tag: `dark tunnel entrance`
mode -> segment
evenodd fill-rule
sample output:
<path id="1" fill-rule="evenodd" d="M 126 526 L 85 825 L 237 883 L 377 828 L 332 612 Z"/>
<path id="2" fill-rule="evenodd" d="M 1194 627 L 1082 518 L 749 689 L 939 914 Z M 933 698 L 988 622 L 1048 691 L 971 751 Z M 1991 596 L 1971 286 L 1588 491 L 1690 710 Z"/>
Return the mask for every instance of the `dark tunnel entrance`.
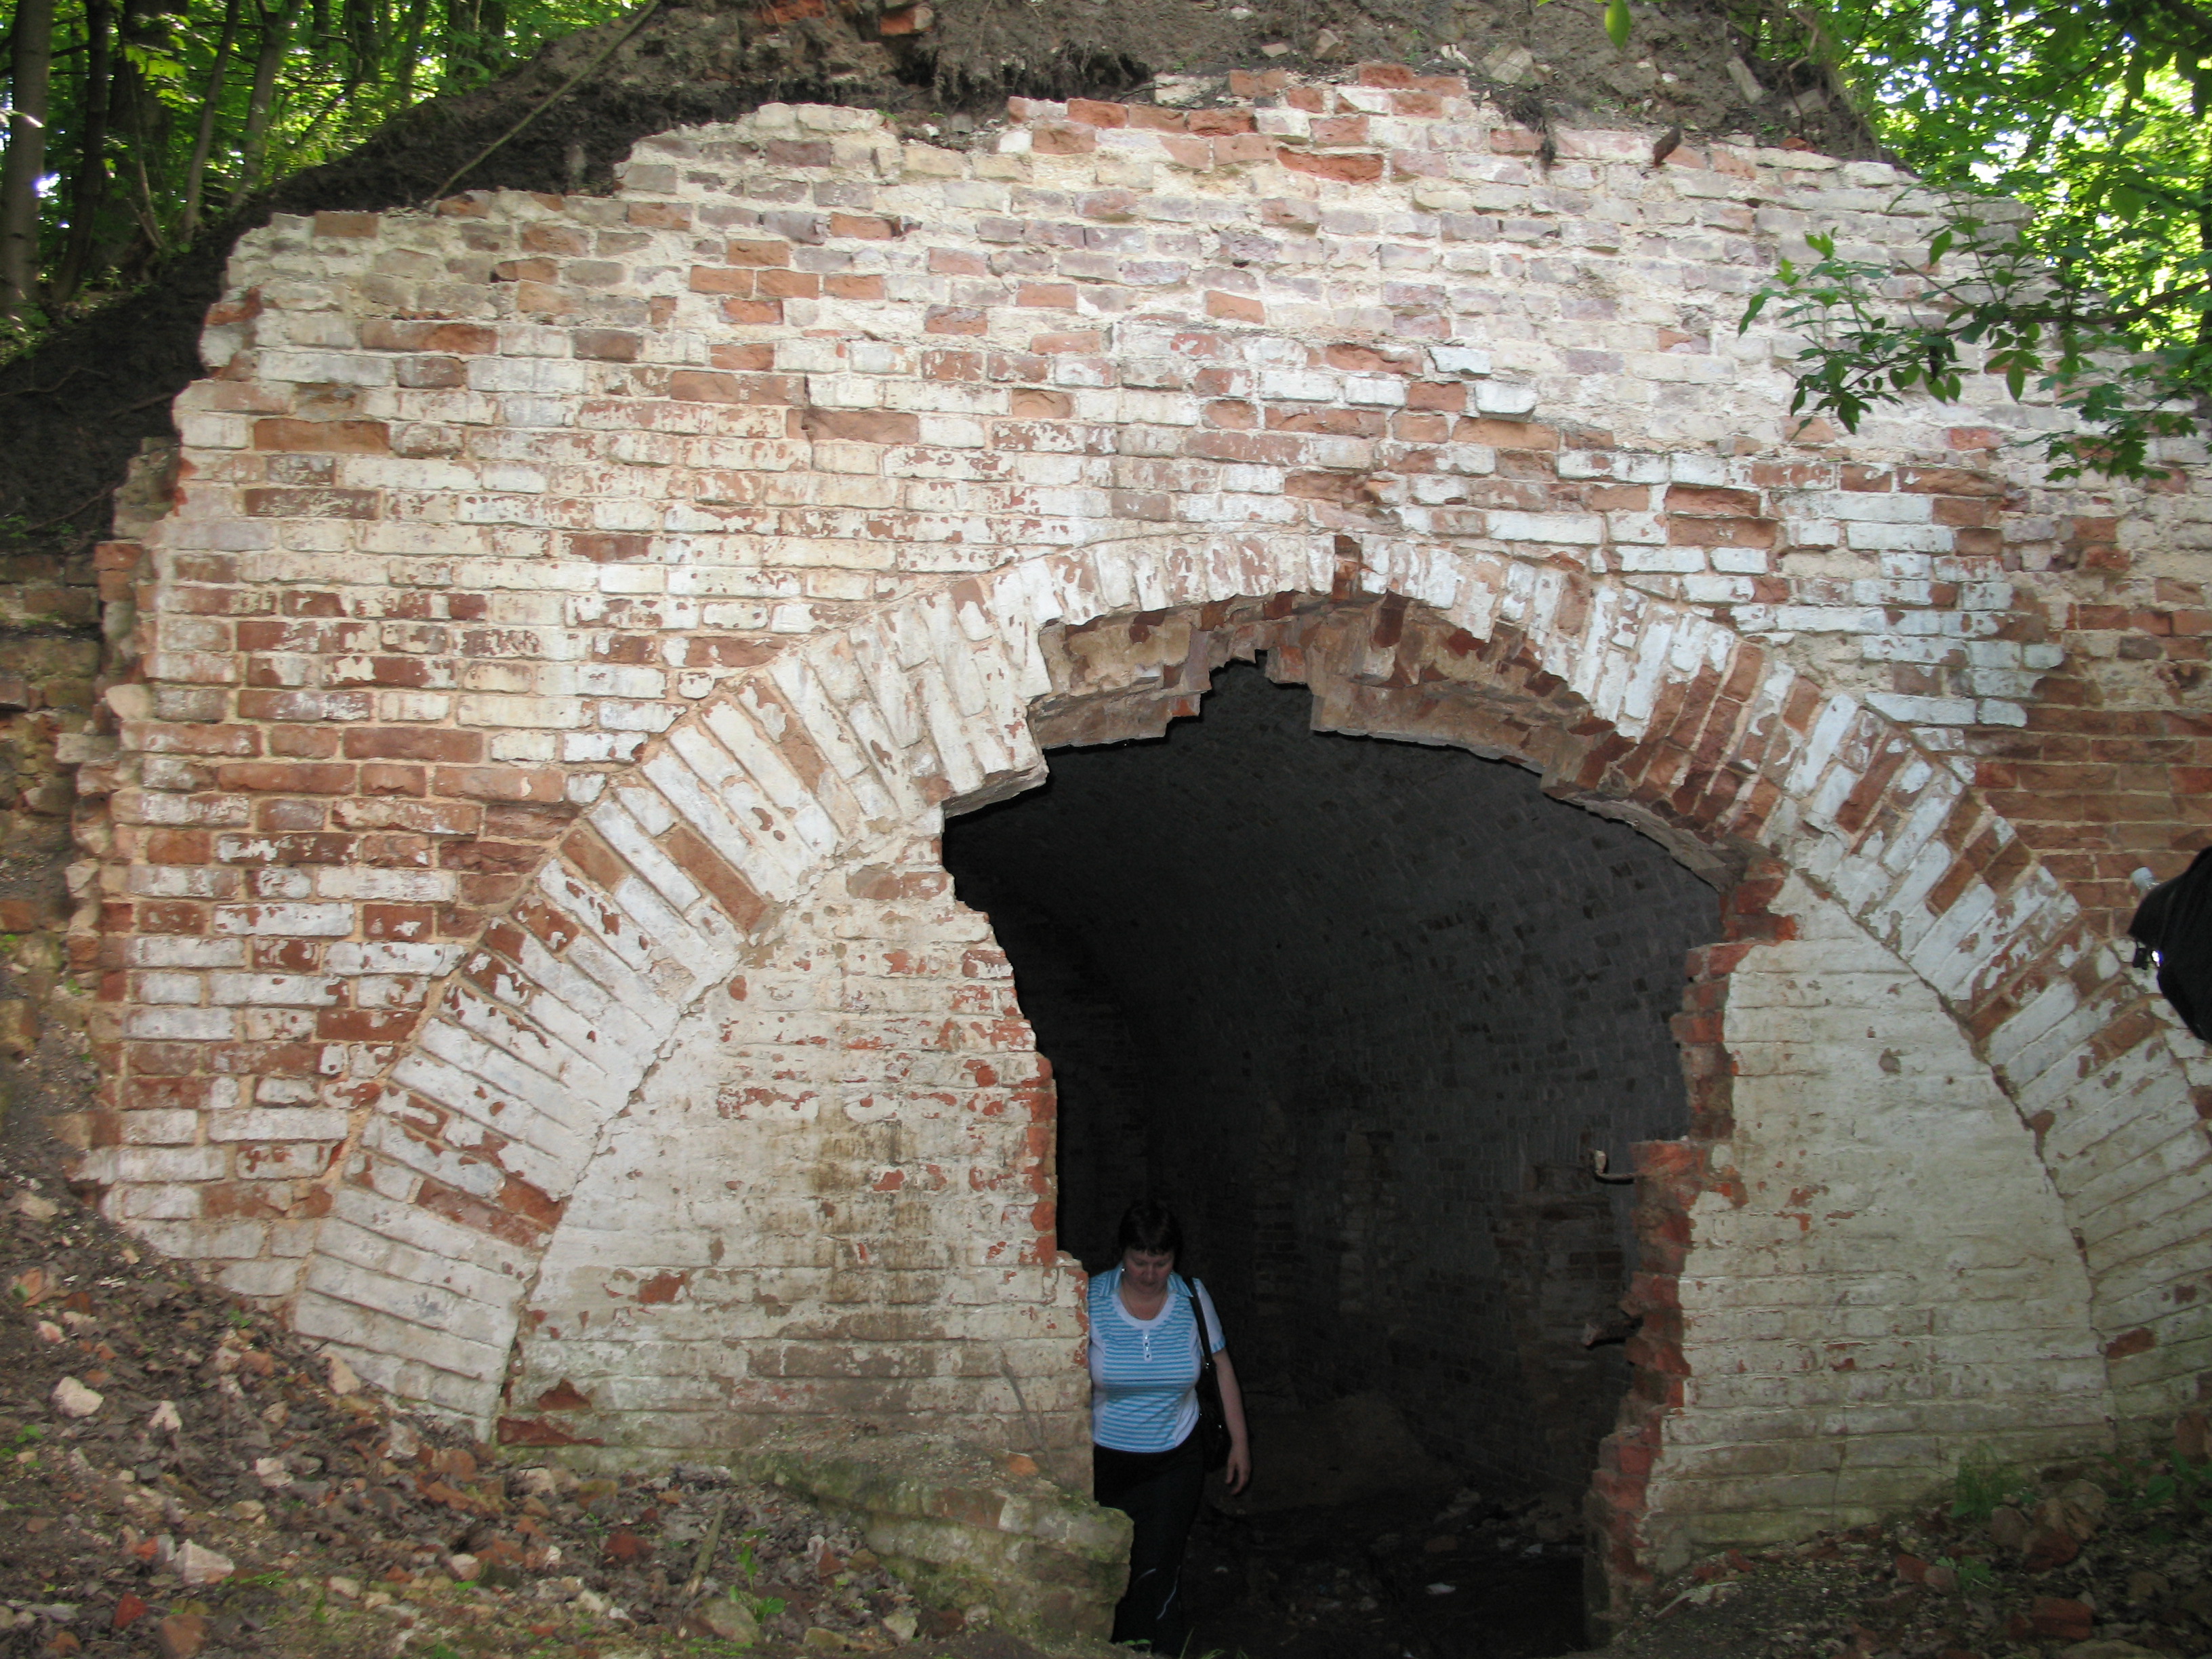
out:
<path id="1" fill-rule="evenodd" d="M 1620 1344 L 1585 1346 L 1588 1326 L 1614 1322 L 1628 1268 L 1627 1189 L 1594 1180 L 1589 1153 L 1686 1133 L 1686 1103 L 1668 1018 L 1681 1006 L 1685 953 L 1719 935 L 1716 892 L 1636 830 L 1547 798 L 1531 771 L 1452 750 L 1310 732 L 1311 695 L 1238 665 L 1218 672 L 1201 719 L 1175 723 L 1163 739 L 1054 752 L 1046 787 L 947 823 L 943 855 L 963 902 L 989 915 L 1060 1091 L 1059 1205 L 1061 1244 L 1094 1272 L 1111 1264 L 1114 1224 L 1132 1196 L 1165 1196 L 1184 1216 L 1190 1265 L 1217 1297 L 1254 1415 L 1255 1479 L 1249 1500 L 1210 1512 L 1193 1547 L 1201 1644 L 1260 1654 L 1450 1651 L 1436 1621 L 1477 1612 L 1459 1579 L 1494 1578 L 1499 1559 L 1542 1565 L 1565 1640 L 1480 1650 L 1538 1654 L 1575 1644 L 1580 1604 L 1578 1504 L 1627 1379 Z M 1377 1540 L 1408 1557 L 1428 1635 L 1390 1624 L 1368 1559 Z M 1270 1636 L 1231 1615 L 1236 1587 L 1260 1594 L 1255 1572 L 1287 1610 L 1303 1595 L 1322 1610 Z M 1342 1545 L 1310 1563 L 1303 1514 Z"/>

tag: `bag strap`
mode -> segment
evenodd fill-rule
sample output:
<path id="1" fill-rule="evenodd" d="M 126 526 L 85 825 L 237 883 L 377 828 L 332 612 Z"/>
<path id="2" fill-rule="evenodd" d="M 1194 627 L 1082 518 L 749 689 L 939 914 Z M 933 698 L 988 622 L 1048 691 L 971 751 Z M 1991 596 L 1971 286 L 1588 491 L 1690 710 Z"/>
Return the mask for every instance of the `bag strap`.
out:
<path id="1" fill-rule="evenodd" d="M 1194 1279 L 1188 1281 L 1190 1287 L 1188 1300 L 1192 1310 L 1202 1373 L 1211 1374 L 1214 1369 L 1212 1349 L 1208 1341 L 1208 1331 L 1203 1306 L 1199 1298 L 1200 1281 Z"/>

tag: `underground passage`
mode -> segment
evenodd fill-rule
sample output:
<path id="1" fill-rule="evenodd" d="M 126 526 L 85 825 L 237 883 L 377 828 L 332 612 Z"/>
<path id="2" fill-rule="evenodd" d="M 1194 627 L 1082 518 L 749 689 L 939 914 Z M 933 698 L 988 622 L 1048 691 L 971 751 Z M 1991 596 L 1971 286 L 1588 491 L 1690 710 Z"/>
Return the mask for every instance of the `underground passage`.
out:
<path id="1" fill-rule="evenodd" d="M 1631 1253 L 1626 1188 L 1596 1178 L 1592 1155 L 1686 1133 L 1685 1087 L 1669 1020 L 1682 1006 L 1685 953 L 1718 934 L 1717 893 L 1637 830 L 1547 798 L 1534 773 L 1455 750 L 1312 732 L 1312 694 L 1235 665 L 1217 673 L 1200 719 L 1175 721 L 1162 739 L 1054 751 L 1045 787 L 947 823 L 943 854 L 962 900 L 988 915 L 1060 1096 L 1057 1174 L 1061 1245 L 1095 1273 L 1114 1264 L 1115 1218 L 1137 1194 L 1164 1197 L 1186 1218 L 1188 1264 L 1218 1301 L 1254 1419 L 1255 1484 L 1241 1499 L 1219 1489 L 1197 1533 L 1188 1587 L 1204 1642 L 1274 1652 L 1421 1652 L 1480 1630 L 1504 1653 L 1573 1646 L 1581 1609 L 1579 1499 L 1626 1382 L 1620 1310 Z"/>

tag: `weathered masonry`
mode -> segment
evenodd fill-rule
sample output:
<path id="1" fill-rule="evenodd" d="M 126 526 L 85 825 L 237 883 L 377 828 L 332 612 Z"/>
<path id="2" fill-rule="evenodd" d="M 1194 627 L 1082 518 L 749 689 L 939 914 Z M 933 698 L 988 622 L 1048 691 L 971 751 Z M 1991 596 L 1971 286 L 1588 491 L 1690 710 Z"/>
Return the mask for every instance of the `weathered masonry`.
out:
<path id="1" fill-rule="evenodd" d="M 1055 1088 L 988 916 L 961 902 L 939 856 L 945 822 L 1042 783 L 1053 750 L 1158 734 L 1247 662 L 1310 698 L 1314 728 L 1462 751 L 1540 775 L 1539 809 L 1616 819 L 1667 881 L 1674 1030 L 1515 1124 L 1534 1170 L 1651 1130 L 1607 1079 L 1666 1072 L 1678 1126 L 1637 1147 L 1629 1387 L 1589 1495 L 1619 1589 L 1711 1542 L 1781 1536 L 1899 1501 L 1972 1445 L 2027 1459 L 2155 1434 L 2212 1378 L 2212 1066 L 2111 946 L 2137 866 L 2170 875 L 2205 835 L 2212 483 L 2202 465 L 2148 493 L 2055 489 L 2006 447 L 2050 414 L 2002 398 L 1882 415 L 1853 438 L 1787 419 L 1786 341 L 1735 322 L 1761 269 L 1809 228 L 1872 249 L 1924 242 L 1927 205 L 1887 168 L 1715 143 L 1652 161 L 1648 134 L 1563 133 L 1556 161 L 1455 82 L 1380 67 L 1341 87 L 1243 76 L 1224 107 L 1028 105 L 971 152 L 904 142 L 866 112 L 787 106 L 642 144 L 611 198 L 474 195 L 426 213 L 285 220 L 246 239 L 208 331 L 166 512 L 103 551 L 122 675 L 83 773 L 78 963 L 99 975 L 105 1100 L 79 1124 L 82 1176 L 130 1226 L 273 1304 L 396 1391 L 579 1457 L 740 1443 L 798 1415 L 918 1426 L 1066 1464 L 1081 1443 L 1080 1278 L 1055 1237 Z M 1567 1303 L 1545 1288 L 1484 1304 L 1512 1364 L 1433 1343 L 1401 1361 L 1408 1402 L 1443 1400 L 1456 1365 L 1493 1417 L 1547 1388 Z M 1453 1259 L 1518 1285 L 1608 1224 L 1495 1147 L 1464 1190 L 1529 1219 Z M 1382 1130 L 1353 1125 L 1318 1157 L 1378 1228 L 1445 1225 L 1457 1191 Z M 1407 1076 L 1427 1132 L 1478 1111 L 1480 1090 Z M 1297 1297 L 1223 1249 L 1245 1329 Z"/>

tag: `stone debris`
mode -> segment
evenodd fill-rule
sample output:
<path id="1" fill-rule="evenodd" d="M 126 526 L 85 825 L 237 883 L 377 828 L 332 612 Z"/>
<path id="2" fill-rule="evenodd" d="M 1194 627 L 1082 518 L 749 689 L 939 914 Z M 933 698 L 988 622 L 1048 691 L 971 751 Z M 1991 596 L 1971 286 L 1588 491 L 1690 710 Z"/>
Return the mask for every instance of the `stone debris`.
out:
<path id="1" fill-rule="evenodd" d="M 1928 1655 L 1950 1659 L 2138 1659 L 2138 1656 L 2194 1658 L 2212 1650 L 2212 1462 L 2176 1455 L 2117 1457 L 2057 1470 L 2040 1481 L 2011 1469 L 1982 1469 L 1979 1489 L 1962 1475 L 1956 1498 L 1905 1518 L 1762 1550 L 1730 1551 L 1699 1562 L 1659 1591 L 1650 1611 L 1628 1626 L 1608 1651 L 1626 1659 L 1666 1659 L 1705 1650 L 1748 1659 L 1796 1659 L 1799 1655 Z"/>
<path id="2" fill-rule="evenodd" d="M 10 1206 L 15 1211 L 35 1222 L 51 1221 L 58 1212 L 58 1206 L 52 1200 L 44 1198 L 27 1189 L 17 1192 Z"/>
<path id="3" fill-rule="evenodd" d="M 201 1651 L 206 1642 L 208 1623 L 204 1616 L 195 1613 L 179 1613 L 163 1619 L 157 1627 L 157 1642 L 163 1659 L 191 1659 Z"/>
<path id="4" fill-rule="evenodd" d="M 174 1566 L 185 1583 L 192 1586 L 219 1583 L 236 1571 L 235 1564 L 227 1555 L 188 1540 L 179 1548 L 173 1560 Z"/>
<path id="5" fill-rule="evenodd" d="M 72 1376 L 64 1376 L 54 1387 L 50 1396 L 56 1411 L 65 1418 L 82 1419 L 97 1413 L 104 1403 L 104 1396 Z"/>
<path id="6" fill-rule="evenodd" d="M 1401 1487 L 1346 1501 L 1244 1516 L 1210 1510 L 1197 1528 L 1184 1579 L 1199 1638 L 1194 1648 L 1255 1655 L 1342 1655 L 1346 1659 L 1397 1659 L 1400 1655 L 1557 1655 L 1582 1646 L 1582 1548 L 1579 1538 L 1548 1546 L 1532 1536 L 1534 1527 L 1571 1507 L 1561 1500 L 1460 1488 Z"/>
<path id="7" fill-rule="evenodd" d="M 13 1533 L 0 1557 L 0 1653 L 192 1656 L 391 1654 L 395 1633 L 414 1651 L 465 1632 L 471 1651 L 512 1652 L 595 1638 L 599 1659 L 613 1659 L 608 1636 L 628 1632 L 635 1657 L 696 1651 L 699 1638 L 772 1653 L 872 1651 L 963 1630 L 968 1615 L 921 1602 L 840 1523 L 779 1489 L 743 1484 L 714 1465 L 594 1474 L 499 1451 L 445 1424 L 409 1417 L 345 1366 L 173 1262 L 134 1261 L 120 1232 L 70 1202 L 35 1217 L 0 1185 L 0 1278 L 33 1288 L 0 1315 L 0 1501 Z M 719 1505 L 725 1521 L 697 1597 L 679 1595 Z M 66 1326 L 31 1313 L 31 1300 L 63 1310 Z M 1026 1645 L 1009 1641 L 1000 1659 L 1029 1659 Z"/>

